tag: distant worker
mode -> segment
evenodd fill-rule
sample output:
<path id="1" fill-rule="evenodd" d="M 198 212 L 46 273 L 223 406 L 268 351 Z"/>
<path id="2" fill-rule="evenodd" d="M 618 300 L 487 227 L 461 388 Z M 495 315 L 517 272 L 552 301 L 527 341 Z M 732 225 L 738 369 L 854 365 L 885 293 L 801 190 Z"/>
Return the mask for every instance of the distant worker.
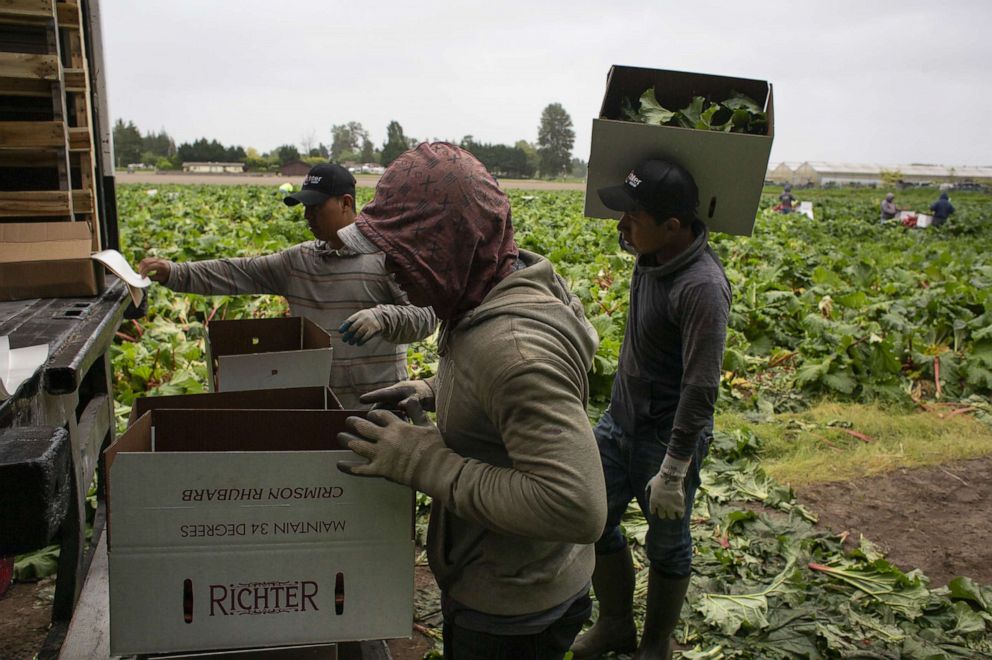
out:
<path id="1" fill-rule="evenodd" d="M 312 320 L 342 341 L 335 346 L 330 385 L 345 408 L 366 408 L 358 399 L 361 395 L 407 379 L 405 344 L 432 335 L 438 322 L 432 308 L 412 306 L 406 294 L 385 270 L 383 253 L 359 254 L 344 246 L 336 231 L 351 224 L 356 216 L 355 179 L 345 168 L 329 162 L 312 167 L 299 192 L 285 196 L 283 201 L 289 206 L 304 205 L 304 216 L 316 240 L 301 243 L 271 255 L 177 263 L 155 257 L 142 259 L 138 271 L 174 291 L 207 295 L 274 294 L 286 297 L 292 314 Z"/>
<path id="2" fill-rule="evenodd" d="M 881 203 L 880 212 L 881 210 L 880 219 L 882 222 L 893 219 L 902 211 L 894 202 L 894 193 L 886 193 L 885 199 Z"/>
<path id="3" fill-rule="evenodd" d="M 950 215 L 954 213 L 955 209 L 950 201 L 947 192 L 942 192 L 939 197 L 940 198 L 929 207 L 933 215 L 933 226 L 940 227 L 946 222 Z"/>
<path id="4" fill-rule="evenodd" d="M 785 184 L 783 193 L 779 197 L 779 213 L 786 214 L 792 213 L 794 209 L 793 207 L 797 200 L 791 193 L 792 188 L 791 184 Z"/>

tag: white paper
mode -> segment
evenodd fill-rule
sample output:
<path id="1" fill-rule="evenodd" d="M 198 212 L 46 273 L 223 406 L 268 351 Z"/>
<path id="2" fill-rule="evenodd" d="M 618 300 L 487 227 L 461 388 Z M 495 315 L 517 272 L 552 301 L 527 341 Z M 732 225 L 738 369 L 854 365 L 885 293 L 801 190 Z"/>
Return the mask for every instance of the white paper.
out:
<path id="1" fill-rule="evenodd" d="M 10 397 L 24 381 L 31 377 L 40 366 L 44 364 L 48 357 L 48 345 L 44 344 L 15 349 L 9 349 L 9 336 L 0 336 L 0 400 L 4 400 Z"/>
<path id="2" fill-rule="evenodd" d="M 92 258 L 102 263 L 127 285 L 135 306 L 140 306 L 144 294 L 143 289 L 151 285 L 151 280 L 136 273 L 121 253 L 115 250 L 104 250 L 93 254 Z"/>

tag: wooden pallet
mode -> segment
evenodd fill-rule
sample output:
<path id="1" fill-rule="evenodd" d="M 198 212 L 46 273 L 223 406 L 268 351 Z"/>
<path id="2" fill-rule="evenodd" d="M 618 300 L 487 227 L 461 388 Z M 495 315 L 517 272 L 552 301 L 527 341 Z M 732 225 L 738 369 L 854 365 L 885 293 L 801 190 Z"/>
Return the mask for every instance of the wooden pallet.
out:
<path id="1" fill-rule="evenodd" d="M 91 87 L 84 38 L 83 13 L 78 3 L 52 0 L 0 0 L 0 222 L 61 221 L 87 221 L 93 229 L 93 248 L 100 249 L 97 182 Z"/>

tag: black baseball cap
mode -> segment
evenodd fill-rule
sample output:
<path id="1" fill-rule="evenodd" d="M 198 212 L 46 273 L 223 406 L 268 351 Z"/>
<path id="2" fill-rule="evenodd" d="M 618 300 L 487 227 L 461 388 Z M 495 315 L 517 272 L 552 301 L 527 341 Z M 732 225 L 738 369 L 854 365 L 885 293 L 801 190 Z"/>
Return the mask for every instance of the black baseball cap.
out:
<path id="1" fill-rule="evenodd" d="M 286 205 L 293 206 L 300 204 L 307 206 L 316 206 L 321 204 L 329 198 L 349 194 L 354 196 L 356 184 L 354 176 L 346 169 L 338 164 L 330 163 L 322 163 L 311 168 L 304 180 L 300 191 L 286 196 L 282 199 Z"/>
<path id="2" fill-rule="evenodd" d="M 698 188 L 692 176 L 684 168 L 672 162 L 663 160 L 643 160 L 626 177 L 622 184 L 598 189 L 599 198 L 607 208 L 618 211 L 646 210 L 660 220 L 669 217 L 677 217 L 683 220 L 694 218 L 698 204 Z"/>

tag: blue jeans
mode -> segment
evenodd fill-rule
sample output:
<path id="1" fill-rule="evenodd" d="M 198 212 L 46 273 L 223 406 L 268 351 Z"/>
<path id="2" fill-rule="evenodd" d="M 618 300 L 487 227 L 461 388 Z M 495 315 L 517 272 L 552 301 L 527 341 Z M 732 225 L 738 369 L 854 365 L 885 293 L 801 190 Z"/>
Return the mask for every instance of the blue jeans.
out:
<path id="1" fill-rule="evenodd" d="M 679 520 L 667 520 L 652 515 L 649 510 L 645 490 L 650 479 L 656 475 L 666 454 L 670 431 L 660 431 L 648 437 L 633 437 L 624 432 L 606 411 L 594 430 L 603 466 L 607 492 L 607 520 L 604 532 L 596 544 L 596 554 L 609 554 L 622 550 L 626 545 L 626 540 L 620 528 L 621 519 L 631 499 L 635 497 L 649 525 L 646 537 L 646 553 L 653 569 L 670 578 L 685 578 L 691 574 L 692 542 L 690 527 L 693 499 L 700 483 L 699 468 L 707 452 L 710 438 L 708 430 L 698 441 L 690 467 L 683 484 L 686 504 L 685 515 Z"/>

